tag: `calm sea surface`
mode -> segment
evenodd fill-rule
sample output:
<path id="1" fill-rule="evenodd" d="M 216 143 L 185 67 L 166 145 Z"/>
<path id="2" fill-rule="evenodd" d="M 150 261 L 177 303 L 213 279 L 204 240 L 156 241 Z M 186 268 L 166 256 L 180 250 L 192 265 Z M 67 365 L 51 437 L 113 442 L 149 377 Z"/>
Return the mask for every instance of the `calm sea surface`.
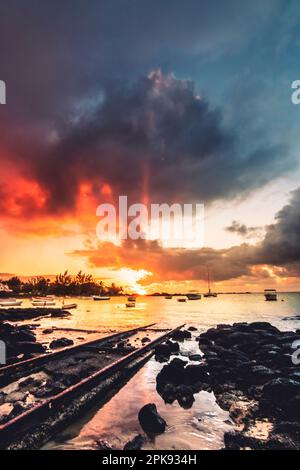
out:
<path id="1" fill-rule="evenodd" d="M 44 449 L 95 449 L 95 441 L 101 439 L 121 449 L 126 442 L 141 432 L 137 417 L 139 409 L 146 403 L 154 402 L 162 416 L 166 419 L 168 427 L 165 433 L 144 446 L 148 449 L 217 449 L 223 447 L 223 432 L 234 428 L 228 421 L 228 414 L 219 408 L 212 393 L 202 392 L 196 395 L 193 407 L 188 410 L 182 409 L 178 404 L 166 405 L 156 391 L 155 378 L 162 366 L 152 358 L 103 408 L 95 406 L 92 410 L 46 445 Z M 182 323 L 198 327 L 196 335 L 210 327 L 223 323 L 262 321 L 268 321 L 282 330 L 294 330 L 300 327 L 300 321 L 292 317 L 300 314 L 300 293 L 278 294 L 278 302 L 266 302 L 262 294 L 238 295 L 220 295 L 216 298 L 203 298 L 198 301 L 189 301 L 179 304 L 176 299 L 167 300 L 162 297 L 138 297 L 136 309 L 125 308 L 125 297 L 113 298 L 109 301 L 96 302 L 90 299 L 66 299 L 66 303 L 76 301 L 79 309 L 73 310 L 71 319 L 40 319 L 41 328 L 52 326 L 85 329 L 97 329 L 104 333 L 156 322 L 160 327 L 174 327 Z M 181 344 L 181 354 L 186 355 L 190 352 L 198 352 L 197 343 L 193 340 Z M 25 300 L 24 307 L 30 302 Z M 291 316 L 289 320 L 282 319 Z"/>

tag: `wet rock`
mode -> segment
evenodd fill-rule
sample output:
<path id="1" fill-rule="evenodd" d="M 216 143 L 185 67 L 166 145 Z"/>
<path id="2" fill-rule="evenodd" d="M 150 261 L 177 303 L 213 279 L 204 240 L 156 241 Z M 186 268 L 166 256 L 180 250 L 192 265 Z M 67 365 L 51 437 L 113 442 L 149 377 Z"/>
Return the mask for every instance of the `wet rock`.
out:
<path id="1" fill-rule="evenodd" d="M 71 316 L 71 314 L 70 312 L 66 310 L 56 309 L 52 309 L 52 312 L 50 313 L 51 317 L 56 318 L 62 318 Z"/>
<path id="2" fill-rule="evenodd" d="M 139 412 L 138 416 L 139 422 L 143 430 L 148 434 L 160 434 L 164 432 L 166 427 L 166 423 L 164 419 L 158 414 L 157 409 L 155 404 L 151 403 L 144 406 Z"/>
<path id="3" fill-rule="evenodd" d="M 299 444 L 298 444 L 292 440 L 289 436 L 278 434 L 272 434 L 268 440 L 266 444 L 266 448 L 269 450 L 298 450 L 300 449 Z"/>
<path id="4" fill-rule="evenodd" d="M 125 346 L 122 350 L 122 352 L 129 353 L 135 351 L 136 349 L 135 347 L 129 344 Z"/>
<path id="5" fill-rule="evenodd" d="M 276 334 L 280 332 L 276 327 L 267 322 L 253 322 L 249 324 L 248 325 L 248 330 L 255 330 L 266 331 L 266 330 L 273 333 L 277 333 Z"/>
<path id="6" fill-rule="evenodd" d="M 59 382 L 55 382 L 47 381 L 47 382 L 44 386 L 39 388 L 33 392 L 32 393 L 38 398 L 47 398 L 51 396 L 55 396 L 61 392 L 66 388 L 63 384 Z"/>
<path id="7" fill-rule="evenodd" d="M 188 356 L 191 361 L 200 361 L 202 358 L 203 357 L 199 354 L 191 354 Z"/>
<path id="8" fill-rule="evenodd" d="M 182 360 L 178 358 L 174 358 L 170 363 L 164 366 L 157 376 L 156 380 L 158 387 L 167 383 L 171 383 L 177 385 L 181 384 L 183 379 L 184 372 L 184 368 L 187 362 Z"/>
<path id="9" fill-rule="evenodd" d="M 191 364 L 186 367 L 184 371 L 184 377 L 183 379 L 185 384 L 197 384 L 195 383 L 201 382 L 208 383 L 210 380 L 209 374 L 207 372 L 206 366 L 200 365 L 195 365 Z"/>
<path id="10" fill-rule="evenodd" d="M 14 332 L 12 332 L 11 337 L 12 340 L 18 342 L 35 342 L 36 340 L 35 334 L 29 330 L 18 330 Z"/>
<path id="11" fill-rule="evenodd" d="M 300 424 L 299 422 L 287 421 L 282 421 L 274 425 L 274 432 L 279 434 L 282 433 L 287 433 L 291 435 L 295 435 L 300 438 Z"/>
<path id="12" fill-rule="evenodd" d="M 187 330 L 177 330 L 172 334 L 171 338 L 175 341 L 179 341 L 181 342 L 192 337 L 191 332 Z"/>
<path id="13" fill-rule="evenodd" d="M 8 403 L 23 402 L 26 400 L 27 394 L 27 393 L 21 391 L 17 391 L 17 390 L 6 395 L 5 402 Z"/>
<path id="14" fill-rule="evenodd" d="M 43 353 L 47 350 L 46 349 L 42 344 L 35 342 L 22 342 L 18 343 L 18 348 L 20 352 L 25 353 Z"/>
<path id="15" fill-rule="evenodd" d="M 49 329 L 45 329 L 41 332 L 46 335 L 49 334 L 53 333 L 54 330 L 50 328 Z"/>
<path id="16" fill-rule="evenodd" d="M 278 378 L 274 379 L 267 383 L 263 388 L 262 397 L 264 398 L 271 399 L 277 401 L 281 401 L 288 400 L 292 398 L 296 395 L 300 394 L 300 382 L 290 379 L 283 377 Z"/>
<path id="17" fill-rule="evenodd" d="M 200 336 L 196 339 L 198 340 L 199 348 L 205 350 L 208 348 L 212 347 L 212 341 L 207 338 L 205 338 Z"/>
<path id="18" fill-rule="evenodd" d="M 97 440 L 96 442 L 97 450 L 101 450 L 108 451 L 114 450 L 116 449 L 107 442 L 108 441 L 102 440 Z"/>
<path id="19" fill-rule="evenodd" d="M 163 344 L 159 344 L 155 349 L 155 357 L 157 361 L 161 362 L 165 362 L 169 360 L 171 355 L 179 352 L 179 344 L 175 342 L 169 340 Z"/>
<path id="20" fill-rule="evenodd" d="M 141 341 L 143 344 L 152 341 L 147 337 L 145 337 L 141 339 Z"/>
<path id="21" fill-rule="evenodd" d="M 188 409 L 192 407 L 194 401 L 194 397 L 192 389 L 189 386 L 185 385 L 181 385 L 176 388 L 176 394 L 178 402 L 180 406 L 186 409 Z"/>
<path id="22" fill-rule="evenodd" d="M 145 438 L 140 434 L 134 437 L 134 438 L 124 445 L 124 450 L 140 450 L 144 444 L 145 442 Z"/>
<path id="23" fill-rule="evenodd" d="M 170 347 L 166 344 L 159 344 L 155 349 L 155 359 L 159 362 L 166 362 L 170 359 L 171 353 Z"/>
<path id="24" fill-rule="evenodd" d="M 19 402 L 17 402 L 13 405 L 13 409 L 12 410 L 7 417 L 7 421 L 8 421 L 23 413 L 27 409 L 25 405 Z"/>
<path id="25" fill-rule="evenodd" d="M 206 365 L 210 380 L 209 386 L 215 394 L 218 404 L 229 412 L 236 423 L 245 425 L 243 432 L 225 435 L 226 448 L 287 449 L 300 447 L 300 439 L 297 433 L 297 428 L 287 424 L 277 427 L 278 423 L 289 423 L 300 422 L 300 375 L 298 369 L 293 365 L 291 356 L 292 352 L 291 345 L 294 340 L 299 337 L 299 332 L 282 332 L 272 325 L 265 322 L 255 322 L 250 324 L 240 323 L 210 329 L 198 336 L 199 348 L 203 350 L 204 354 L 200 365 Z M 247 430 L 257 417 L 267 419 L 274 424 L 274 432 L 265 440 L 255 439 L 252 434 L 247 435 Z M 195 386 L 191 384 L 193 391 Z"/>
<path id="26" fill-rule="evenodd" d="M 169 348 L 172 354 L 176 353 L 180 351 L 180 347 L 178 343 L 170 340 L 169 340 L 164 344 L 168 345 Z"/>
<path id="27" fill-rule="evenodd" d="M 161 387 L 161 388 L 159 392 L 166 404 L 172 404 L 175 400 L 177 396 L 177 393 L 176 388 L 173 384 L 167 383 Z"/>
<path id="28" fill-rule="evenodd" d="M 59 308 L 40 308 L 36 307 L 24 308 L 18 308 L 15 307 L 11 308 L 0 308 L 0 316 L 2 320 L 13 321 L 18 321 L 31 319 L 50 315 L 53 317 L 69 316 L 70 314 L 68 311 L 62 310 Z"/>
<path id="29" fill-rule="evenodd" d="M 41 379 L 33 378 L 34 377 L 29 377 L 24 380 L 20 382 L 19 383 L 19 389 L 24 389 L 35 388 L 40 387 L 43 382 Z"/>
<path id="30" fill-rule="evenodd" d="M 248 448 L 258 450 L 265 448 L 266 444 L 265 442 L 260 440 L 253 437 L 247 436 L 241 432 L 230 431 L 224 434 L 224 440 L 225 448 L 229 450 L 239 450 L 244 448 Z"/>
<path id="31" fill-rule="evenodd" d="M 56 339 L 51 342 L 49 346 L 50 349 L 54 349 L 61 348 L 73 345 L 74 344 L 73 340 L 66 338 L 59 338 L 61 339 Z"/>
<path id="32" fill-rule="evenodd" d="M 257 348 L 258 343 L 259 344 L 260 340 L 259 335 L 254 333 L 242 332 L 237 331 L 223 337 L 219 339 L 219 342 L 227 347 L 231 345 L 240 345 L 243 347 L 247 348 L 246 351 L 250 349 L 254 346 Z"/>
<path id="33" fill-rule="evenodd" d="M 255 365 L 250 368 L 249 380 L 253 383 L 258 384 L 264 384 L 274 378 L 279 376 L 280 375 L 280 371 L 271 369 L 262 365 Z"/>
<path id="34" fill-rule="evenodd" d="M 0 392 L 0 407 L 4 402 L 5 404 L 7 394 L 3 392 Z"/>
<path id="35" fill-rule="evenodd" d="M 193 326 L 190 326 L 188 329 L 188 331 L 197 331 L 197 328 Z"/>

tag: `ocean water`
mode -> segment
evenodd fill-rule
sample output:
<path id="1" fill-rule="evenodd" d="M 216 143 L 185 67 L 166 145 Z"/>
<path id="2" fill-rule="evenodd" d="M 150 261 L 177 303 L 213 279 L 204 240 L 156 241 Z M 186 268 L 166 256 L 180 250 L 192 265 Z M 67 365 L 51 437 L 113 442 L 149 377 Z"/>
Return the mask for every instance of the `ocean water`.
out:
<path id="1" fill-rule="evenodd" d="M 165 419 L 168 425 L 166 432 L 145 444 L 144 449 L 222 449 L 224 432 L 234 429 L 227 412 L 223 410 L 217 405 L 213 393 L 201 392 L 196 395 L 194 405 L 188 410 L 181 408 L 177 402 L 171 405 L 165 404 L 156 390 L 156 376 L 163 365 L 156 362 L 153 358 L 107 403 L 102 407 L 96 405 L 84 416 L 67 428 L 44 446 L 44 449 L 97 449 L 96 440 L 104 440 L 117 448 L 123 448 L 124 444 L 142 431 L 138 421 L 138 412 L 143 405 L 152 402 L 156 404 L 159 412 Z M 278 302 L 265 302 L 263 294 L 237 295 L 220 295 L 216 298 L 202 298 L 201 300 L 178 303 L 176 298 L 169 300 L 159 297 L 138 297 L 136 309 L 125 308 L 125 298 L 113 298 L 109 301 L 97 302 L 90 299 L 76 299 L 78 310 L 73 310 L 71 319 L 40 319 L 41 328 L 51 326 L 77 328 L 96 329 L 104 333 L 154 323 L 161 327 L 175 327 L 183 323 L 187 326 L 195 326 L 199 329 L 194 336 L 210 327 L 223 323 L 262 321 L 268 321 L 282 330 L 294 330 L 300 327 L 300 322 L 296 317 L 300 312 L 300 294 L 296 293 L 278 294 Z M 190 352 L 199 352 L 197 343 L 194 338 L 181 344 L 181 353 L 184 357 Z"/>
<path id="2" fill-rule="evenodd" d="M 183 323 L 196 326 L 203 330 L 221 323 L 226 323 L 260 321 L 268 321 L 283 330 L 300 328 L 300 323 L 297 319 L 283 320 L 283 318 L 300 315 L 300 293 L 289 293 L 285 294 L 278 294 L 278 302 L 266 302 L 262 294 L 226 294 L 220 295 L 216 298 L 204 298 L 180 304 L 174 296 L 172 300 L 168 300 L 163 297 L 150 297 L 142 296 L 138 298 L 135 308 L 125 308 L 126 297 L 114 297 L 109 301 L 95 301 L 90 298 L 75 298 L 65 299 L 65 304 L 76 302 L 78 306 L 77 310 L 71 310 L 72 316 L 68 319 L 40 319 L 39 322 L 42 326 L 49 325 L 63 326 L 76 328 L 106 330 L 115 329 L 119 330 L 154 323 L 162 327 L 175 327 Z M 23 307 L 31 306 L 30 300 L 24 300 Z M 62 306 L 62 299 L 58 299 L 56 306 Z"/>

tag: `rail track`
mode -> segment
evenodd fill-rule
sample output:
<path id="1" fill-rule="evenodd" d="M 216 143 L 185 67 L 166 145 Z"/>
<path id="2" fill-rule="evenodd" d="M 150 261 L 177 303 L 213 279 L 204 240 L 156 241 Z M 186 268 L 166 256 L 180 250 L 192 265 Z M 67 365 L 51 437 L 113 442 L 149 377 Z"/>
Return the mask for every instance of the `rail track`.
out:
<path id="1" fill-rule="evenodd" d="M 1 368 L 0 373 L 0 408 L 11 405 L 11 411 L 6 415 L 2 416 L 2 422 L 0 426 L 0 449 L 33 449 L 39 447 L 81 414 L 90 406 L 96 403 L 100 405 L 105 402 L 153 355 L 155 346 L 164 341 L 184 325 L 166 331 L 160 336 L 162 330 L 154 328 L 155 324 L 151 324 L 143 327 L 125 331 L 90 341 L 19 363 Z M 147 335 L 141 339 L 141 333 Z"/>

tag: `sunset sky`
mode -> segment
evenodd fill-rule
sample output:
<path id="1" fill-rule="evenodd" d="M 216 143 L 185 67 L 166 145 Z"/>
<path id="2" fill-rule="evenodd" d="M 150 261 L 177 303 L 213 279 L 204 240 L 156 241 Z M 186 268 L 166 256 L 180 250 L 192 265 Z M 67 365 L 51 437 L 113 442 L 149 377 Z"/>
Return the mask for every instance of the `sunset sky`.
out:
<path id="1" fill-rule="evenodd" d="M 300 290 L 300 132 L 300 107 L 291 103 L 291 83 L 300 78 L 300 4 L 298 0 L 266 0 L 254 3 L 247 0 L 187 0 L 96 0 L 26 0 L 4 0 L 0 6 L 0 77 L 7 85 L 7 105 L 0 105 L 0 279 L 15 274 L 23 276 L 55 274 L 67 270 L 73 274 L 81 269 L 108 282 L 112 280 L 139 290 L 141 284 L 148 292 L 165 290 L 170 292 L 206 289 L 207 268 L 211 272 L 217 291 L 258 290 L 275 287 L 279 290 Z M 180 246 L 174 248 L 163 245 L 161 240 L 128 240 L 114 244 L 96 239 L 96 207 L 103 202 L 117 204 L 119 195 L 127 195 L 130 203 L 203 203 L 205 207 L 205 244 L 204 248 Z"/>

